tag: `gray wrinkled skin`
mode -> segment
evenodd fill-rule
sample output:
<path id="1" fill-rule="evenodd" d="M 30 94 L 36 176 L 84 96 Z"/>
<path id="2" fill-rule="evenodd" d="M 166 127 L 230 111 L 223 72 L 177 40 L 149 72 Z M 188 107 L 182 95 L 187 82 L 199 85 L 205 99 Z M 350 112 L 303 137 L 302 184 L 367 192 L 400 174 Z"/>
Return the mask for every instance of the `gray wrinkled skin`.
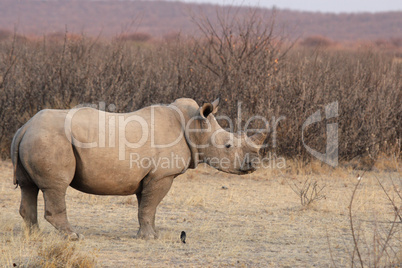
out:
<path id="1" fill-rule="evenodd" d="M 193 99 L 179 99 L 167 106 L 159 105 L 144 108 L 134 112 L 125 114 L 109 113 L 90 108 L 82 108 L 74 110 L 43 110 L 39 112 L 17 131 L 12 142 L 11 153 L 14 169 L 14 184 L 21 187 L 21 198 L 20 213 L 29 228 L 37 228 L 37 197 L 39 189 L 43 192 L 45 204 L 45 217 L 54 227 L 68 235 L 73 239 L 79 239 L 82 235 L 75 233 L 67 219 L 65 199 L 66 188 L 70 186 L 85 193 L 100 195 L 129 195 L 136 194 L 138 201 L 138 217 L 140 225 L 137 237 L 146 239 L 157 237 L 155 226 L 155 214 L 157 206 L 169 190 L 174 178 L 190 168 L 195 168 L 198 163 L 205 162 L 222 171 L 237 174 L 245 174 L 256 170 L 249 159 L 259 158 L 258 151 L 266 136 L 260 132 L 249 138 L 245 135 L 238 135 L 222 130 L 214 116 L 217 111 L 219 100 L 205 104 L 200 108 Z M 140 147 L 124 146 L 122 151 L 119 142 L 122 134 L 128 143 L 135 143 L 142 140 L 144 130 L 155 135 L 146 135 Z M 163 166 L 155 164 L 157 159 L 171 159 L 173 154 L 175 159 Z M 149 159 L 138 165 L 130 163 L 134 154 L 139 159 Z M 134 116 L 139 120 L 126 121 L 124 129 L 121 125 L 124 120 Z M 96 145 L 86 149 L 80 143 Z M 106 118 L 104 125 L 100 125 L 99 117 Z M 141 122 L 146 122 L 147 129 L 142 129 Z M 71 126 L 65 129 L 66 117 Z M 158 148 L 154 144 L 171 145 Z M 243 166 L 238 164 L 238 159 L 243 160 Z M 224 164 L 220 163 L 220 159 L 225 159 Z"/>

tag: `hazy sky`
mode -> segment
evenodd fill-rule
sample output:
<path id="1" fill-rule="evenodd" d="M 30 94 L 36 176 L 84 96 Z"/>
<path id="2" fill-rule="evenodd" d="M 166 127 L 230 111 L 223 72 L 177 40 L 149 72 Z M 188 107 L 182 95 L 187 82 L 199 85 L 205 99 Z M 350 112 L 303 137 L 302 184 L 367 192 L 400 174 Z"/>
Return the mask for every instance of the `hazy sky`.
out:
<path id="1" fill-rule="evenodd" d="M 391 11 L 402 11 L 402 0 L 258 0 L 246 0 L 242 1 L 236 0 L 181 0 L 184 2 L 189 2 L 225 4 L 257 5 L 265 7 L 270 7 L 275 6 L 278 8 L 286 8 L 296 10 L 330 12 L 368 12 Z"/>

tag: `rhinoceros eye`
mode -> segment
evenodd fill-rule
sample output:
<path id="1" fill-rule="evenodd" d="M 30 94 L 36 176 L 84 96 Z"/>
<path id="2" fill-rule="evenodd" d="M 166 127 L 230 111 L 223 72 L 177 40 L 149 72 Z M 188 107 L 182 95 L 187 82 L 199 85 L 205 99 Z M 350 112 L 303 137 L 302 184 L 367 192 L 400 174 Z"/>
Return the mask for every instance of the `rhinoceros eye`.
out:
<path id="1" fill-rule="evenodd" d="M 231 146 L 231 144 L 226 144 L 225 146 L 226 148 L 230 148 Z"/>

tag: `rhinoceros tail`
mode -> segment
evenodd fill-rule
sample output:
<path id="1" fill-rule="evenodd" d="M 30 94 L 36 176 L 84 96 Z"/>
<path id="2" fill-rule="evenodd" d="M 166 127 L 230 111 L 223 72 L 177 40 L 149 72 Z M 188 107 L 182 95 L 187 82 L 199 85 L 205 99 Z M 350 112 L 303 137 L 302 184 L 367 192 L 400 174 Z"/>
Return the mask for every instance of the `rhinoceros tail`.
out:
<path id="1" fill-rule="evenodd" d="M 17 130 L 17 131 L 13 138 L 11 146 L 11 157 L 14 169 L 13 171 L 14 176 L 13 177 L 13 184 L 17 186 L 15 187 L 18 187 L 18 182 L 16 174 L 17 172 L 19 156 L 19 150 L 20 144 L 25 133 L 27 128 L 27 125 L 24 125 L 24 126 Z"/>

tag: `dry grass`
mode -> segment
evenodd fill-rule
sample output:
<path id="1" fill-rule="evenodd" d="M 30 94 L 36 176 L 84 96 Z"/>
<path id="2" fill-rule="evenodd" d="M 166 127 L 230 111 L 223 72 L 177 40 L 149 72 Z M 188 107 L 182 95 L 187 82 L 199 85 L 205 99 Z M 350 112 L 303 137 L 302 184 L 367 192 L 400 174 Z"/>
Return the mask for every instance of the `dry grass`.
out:
<path id="1" fill-rule="evenodd" d="M 49 267 L 55 263 L 52 256 L 63 254 L 56 261 L 69 259 L 71 268 L 78 264 L 88 268 L 95 264 L 101 267 L 117 267 L 140 266 L 154 267 L 167 266 L 213 266 L 316 267 L 350 266 L 353 245 L 348 214 L 350 198 L 356 182 L 356 172 L 341 168 L 321 175 L 305 172 L 298 175 L 285 170 L 260 170 L 252 175 L 240 176 L 225 174 L 206 167 L 190 171 L 176 179 L 171 190 L 158 208 L 157 222 L 160 232 L 159 240 L 152 241 L 136 240 L 134 236 L 138 228 L 136 201 L 134 197 L 92 196 L 69 189 L 66 197 L 70 222 L 77 230 L 85 235 L 85 241 L 69 242 L 56 234 L 53 228 L 40 216 L 41 233 L 27 236 L 22 227 L 22 220 L 18 213 L 20 191 L 12 186 L 12 170 L 10 162 L 1 162 L 0 167 L 0 246 L 0 266 L 9 266 L 13 264 L 29 267 L 40 264 L 41 260 L 49 263 Z M 365 259 L 372 249 L 371 239 L 374 230 L 386 230 L 394 215 L 388 201 L 376 179 L 392 177 L 401 186 L 401 173 L 372 173 L 365 174 L 353 203 L 354 220 L 362 240 L 368 242 L 361 245 Z M 298 198 L 285 181 L 302 180 L 312 178 L 321 185 L 326 184 L 325 192 L 326 198 L 315 202 L 308 207 L 303 207 Z M 390 242 L 397 257 L 393 256 L 394 265 L 401 261 L 401 223 Z M 187 244 L 180 243 L 180 233 L 184 230 L 187 234 Z M 43 213 L 43 201 L 40 193 L 39 213 Z M 385 180 L 384 187 L 389 190 L 391 186 Z"/>

